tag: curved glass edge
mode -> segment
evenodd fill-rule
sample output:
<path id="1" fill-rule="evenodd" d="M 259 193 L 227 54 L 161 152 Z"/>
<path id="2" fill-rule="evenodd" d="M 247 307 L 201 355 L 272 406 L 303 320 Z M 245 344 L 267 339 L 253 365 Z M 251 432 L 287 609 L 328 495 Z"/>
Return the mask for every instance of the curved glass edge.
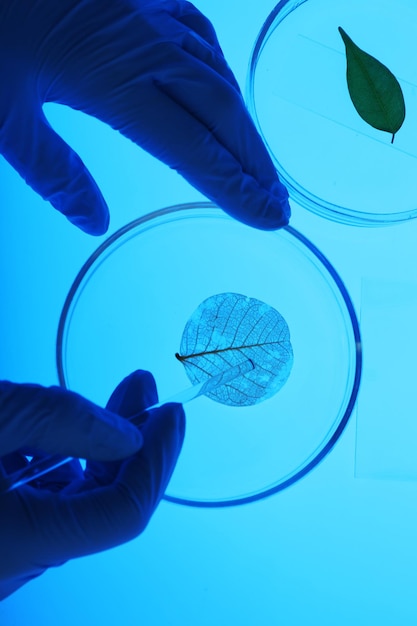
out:
<path id="1" fill-rule="evenodd" d="M 356 402 L 360 385 L 362 369 L 362 349 L 359 323 L 351 300 L 347 290 L 341 278 L 326 257 L 305 237 L 291 226 L 285 226 L 284 230 L 297 239 L 311 251 L 326 269 L 335 283 L 346 306 L 352 326 L 355 343 L 355 370 L 352 389 L 347 407 L 343 416 L 329 440 L 314 457 L 305 466 L 278 485 L 270 487 L 259 493 L 232 499 L 212 500 L 191 500 L 165 494 L 163 499 L 172 503 L 200 508 L 217 508 L 235 506 L 251 503 L 271 496 L 291 486 L 305 476 L 321 462 L 332 449 L 346 427 Z M 152 212 L 129 223 L 118 230 L 99 246 L 87 260 L 77 275 L 66 298 L 59 321 L 56 344 L 56 361 L 59 383 L 62 387 L 66 388 L 63 354 L 63 348 L 65 344 L 65 333 L 67 320 L 70 316 L 74 298 L 93 265 L 101 255 L 126 234 L 139 226 L 156 219 L 171 214 L 175 215 L 182 211 L 189 213 L 198 209 L 207 209 L 207 216 L 214 215 L 228 219 L 232 219 L 211 202 L 197 202 L 176 205 Z"/>
<path id="2" fill-rule="evenodd" d="M 116 231 L 101 244 L 90 256 L 81 268 L 72 284 L 64 303 L 58 325 L 56 344 L 56 362 L 58 378 L 60 386 L 66 388 L 65 376 L 63 362 L 63 348 L 65 344 L 65 328 L 67 320 L 70 316 L 74 298 L 95 262 L 116 242 L 122 238 L 123 236 L 142 224 L 153 221 L 158 218 L 187 209 L 210 209 L 217 208 L 212 202 L 196 202 L 187 204 L 179 204 L 152 212 L 130 222 Z"/>
<path id="3" fill-rule="evenodd" d="M 284 19 L 296 9 L 309 0 L 281 0 L 270 13 L 264 23 L 256 39 L 250 56 L 246 78 L 245 95 L 245 100 L 249 111 L 273 161 L 281 181 L 287 188 L 291 199 L 303 208 L 319 216 L 334 222 L 351 226 L 368 227 L 382 227 L 409 221 L 417 217 L 417 210 L 401 213 L 389 213 L 380 216 L 350 209 L 346 207 L 328 202 L 319 198 L 301 187 L 301 192 L 294 180 L 281 165 L 273 153 L 263 132 L 257 112 L 255 101 L 255 73 L 262 50 L 275 30 Z"/>
<path id="4" fill-rule="evenodd" d="M 230 500 L 204 501 L 189 500 L 165 494 L 164 499 L 173 503 L 202 508 L 215 508 L 235 506 L 249 504 L 276 494 L 294 484 L 311 472 L 331 451 L 343 432 L 349 420 L 355 405 L 359 391 L 362 371 L 362 345 L 359 324 L 351 299 L 341 278 L 325 256 L 307 239 L 292 227 L 288 226 L 284 229 L 298 239 L 315 254 L 330 274 L 338 288 L 346 305 L 352 325 L 353 334 L 355 341 L 355 373 L 350 398 L 344 414 L 338 425 L 329 440 L 310 462 L 306 464 L 303 468 L 278 485 L 270 487 L 259 493 Z"/>

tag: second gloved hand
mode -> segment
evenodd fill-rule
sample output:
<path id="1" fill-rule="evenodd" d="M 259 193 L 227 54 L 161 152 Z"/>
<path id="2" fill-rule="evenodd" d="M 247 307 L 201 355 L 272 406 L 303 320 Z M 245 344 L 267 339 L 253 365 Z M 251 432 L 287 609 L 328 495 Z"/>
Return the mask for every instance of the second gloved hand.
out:
<path id="1" fill-rule="evenodd" d="M 278 179 L 275 169 L 247 111 L 236 81 L 224 58 L 212 25 L 193 5 L 183 0 L 1 0 L 0 7 L 0 152 L 34 189 L 78 226 L 89 233 L 102 234 L 108 227 L 108 210 L 100 191 L 79 157 L 51 128 L 43 114 L 42 105 L 49 101 L 65 104 L 102 120 L 181 174 L 194 186 L 236 219 L 260 229 L 274 229 L 287 225 L 290 213 L 287 191 Z"/>
<path id="2" fill-rule="evenodd" d="M 71 559 L 104 550 L 133 539 L 143 531 L 164 493 L 180 452 L 184 436 L 185 422 L 183 408 L 178 404 L 168 404 L 148 412 L 139 437 L 134 436 L 135 427 L 116 416 L 129 417 L 158 402 L 155 381 L 150 373 L 139 370 L 124 379 L 114 392 L 104 410 L 76 395 L 57 388 L 48 389 L 31 385 L 0 384 L 0 477 L 17 470 L 25 461 L 19 445 L 36 456 L 44 453 L 88 457 L 85 473 L 76 459 L 38 479 L 35 485 L 26 485 L 0 496 L 0 601 L 49 568 Z"/>

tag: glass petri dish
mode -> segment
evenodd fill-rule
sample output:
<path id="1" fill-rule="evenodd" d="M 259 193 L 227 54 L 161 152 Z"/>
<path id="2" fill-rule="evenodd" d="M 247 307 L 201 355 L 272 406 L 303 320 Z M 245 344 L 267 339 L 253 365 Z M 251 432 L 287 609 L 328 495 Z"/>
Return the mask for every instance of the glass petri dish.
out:
<path id="1" fill-rule="evenodd" d="M 61 385 L 80 393 L 100 405 L 105 405 L 114 388 L 128 374 L 137 369 L 147 369 L 155 375 L 160 400 L 167 399 L 190 385 L 182 364 L 175 358 L 187 320 L 201 302 L 216 293 L 233 292 L 262 300 L 279 311 L 289 326 L 295 361 L 289 379 L 275 396 L 255 406 L 233 407 L 221 404 L 202 396 L 186 405 L 187 425 L 184 447 L 164 498 L 180 504 L 204 507 L 228 506 L 254 501 L 282 490 L 306 475 L 328 454 L 346 426 L 357 396 L 361 370 L 361 345 L 357 319 L 347 291 L 331 264 L 306 238 L 290 227 L 274 232 L 258 231 L 236 222 L 209 202 L 174 206 L 148 214 L 127 225 L 108 238 L 85 263 L 72 285 L 62 311 L 57 338 L 57 366 Z"/>
<path id="2" fill-rule="evenodd" d="M 417 215 L 417 141 L 417 66 L 409 52 L 415 47 L 415 26 L 417 18 L 417 4 L 412 0 L 366 0 L 281 0 L 271 12 L 258 35 L 250 60 L 247 80 L 246 99 L 258 129 L 267 145 L 281 179 L 288 189 L 291 198 L 304 208 L 333 221 L 360 226 L 381 226 L 414 219 Z M 347 89 L 345 48 L 337 27 L 342 27 L 357 45 L 389 68 L 401 84 L 406 106 L 406 118 L 392 145 L 390 134 L 373 128 L 360 117 L 354 108 Z"/>

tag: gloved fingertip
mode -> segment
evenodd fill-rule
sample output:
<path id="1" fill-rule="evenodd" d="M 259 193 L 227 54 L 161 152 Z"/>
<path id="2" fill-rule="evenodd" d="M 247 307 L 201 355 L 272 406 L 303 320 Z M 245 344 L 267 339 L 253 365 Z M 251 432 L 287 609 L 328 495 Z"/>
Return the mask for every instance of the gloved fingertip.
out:
<path id="1" fill-rule="evenodd" d="M 289 219 L 291 215 L 291 211 L 288 199 L 283 202 L 279 203 L 277 207 L 272 208 L 268 213 L 266 217 L 265 230 L 276 230 L 284 227 L 289 224 Z"/>
<path id="2" fill-rule="evenodd" d="M 168 403 L 165 405 L 167 409 L 171 411 L 174 418 L 176 427 L 179 435 L 183 440 L 185 433 L 185 412 L 182 404 L 178 403 Z"/>
<path id="3" fill-rule="evenodd" d="M 65 215 L 70 222 L 78 228 L 89 235 L 100 236 L 106 233 L 109 226 L 110 218 L 108 208 L 104 201 L 100 197 L 92 199 L 88 205 L 78 202 L 77 199 L 68 198 L 66 203 L 60 202 L 52 202 L 53 206 Z"/>
<path id="4" fill-rule="evenodd" d="M 181 446 L 185 435 L 185 412 L 181 403 L 167 403 L 157 408 L 148 410 L 143 412 L 142 416 L 142 424 L 141 429 L 144 436 L 144 445 L 147 445 L 150 432 L 157 433 L 158 437 L 168 436 L 171 438 L 173 433 L 175 433 L 175 438 L 179 446 Z"/>
<path id="5" fill-rule="evenodd" d="M 154 409 L 157 417 L 163 424 L 165 430 L 170 429 L 176 432 L 178 437 L 179 443 L 183 441 L 185 434 L 185 412 L 182 404 L 178 403 L 167 403 L 156 409 Z M 152 411 L 149 411 L 150 420 L 152 420 Z"/>
<path id="6" fill-rule="evenodd" d="M 56 209 L 66 216 L 70 222 L 88 234 L 101 235 L 107 231 L 109 224 L 109 210 L 100 190 L 94 179 L 77 153 L 53 130 L 42 111 L 34 107 L 24 112 L 28 119 L 27 125 L 30 132 L 24 134 L 25 143 L 14 147 L 4 154 L 29 185 Z M 19 137 L 18 119 L 15 115 L 16 133 Z"/>
<path id="7" fill-rule="evenodd" d="M 158 397 L 155 379 L 151 373 L 145 370 L 136 370 L 123 379 L 113 392 L 105 408 L 123 417 L 128 418 L 133 416 L 148 407 L 158 402 Z"/>
<path id="8" fill-rule="evenodd" d="M 291 212 L 286 189 L 283 187 L 284 193 L 280 189 L 278 194 L 262 189 L 252 178 L 244 194 L 240 194 L 244 201 L 238 202 L 234 202 L 232 206 L 227 207 L 226 202 L 218 202 L 232 217 L 256 229 L 268 231 L 276 230 L 284 227 L 288 225 Z"/>
<path id="9" fill-rule="evenodd" d="M 250 225 L 263 230 L 276 230 L 284 227 L 288 225 L 291 214 L 288 191 L 284 185 L 280 181 L 276 179 L 267 188 L 258 186 L 260 185 L 251 181 L 247 188 L 248 190 L 248 201 L 246 205 L 250 210 L 249 217 L 252 216 L 253 221 Z M 258 207 L 257 211 L 253 212 L 253 207 Z"/>

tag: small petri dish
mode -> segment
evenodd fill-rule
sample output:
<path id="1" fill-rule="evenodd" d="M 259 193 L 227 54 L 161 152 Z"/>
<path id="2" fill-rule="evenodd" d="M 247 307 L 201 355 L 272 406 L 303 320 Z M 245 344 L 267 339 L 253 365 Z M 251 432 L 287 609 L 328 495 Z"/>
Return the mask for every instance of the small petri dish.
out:
<path id="1" fill-rule="evenodd" d="M 268 16 L 258 36 L 250 58 L 246 94 L 248 107 L 269 150 L 281 180 L 287 186 L 291 198 L 303 207 L 318 215 L 340 223 L 361 226 L 382 226 L 414 219 L 417 215 L 417 141 L 417 66 L 409 52 L 415 47 L 415 26 L 417 18 L 417 4 L 412 0 L 366 0 L 281 0 Z M 391 145 L 391 134 L 373 128 L 358 115 L 351 101 L 347 87 L 345 47 L 338 31 L 340 25 L 357 45 L 389 68 L 401 85 L 406 105 L 406 118 Z"/>
<path id="2" fill-rule="evenodd" d="M 291 373 L 283 388 L 271 398 L 253 406 L 236 407 L 224 405 L 203 396 L 186 404 L 187 425 L 184 447 L 164 498 L 180 504 L 203 507 L 221 507 L 251 502 L 275 493 L 291 485 L 310 472 L 330 451 L 346 426 L 357 397 L 361 370 L 361 345 L 357 319 L 347 291 L 333 267 L 311 242 L 291 227 L 274 232 L 258 231 L 235 221 L 209 202 L 174 206 L 145 215 L 122 228 L 105 241 L 87 261 L 75 279 L 64 304 L 57 335 L 57 364 L 60 384 L 104 406 L 113 390 L 126 375 L 137 369 L 150 370 L 156 378 L 160 400 L 165 400 L 191 385 L 183 367 L 176 357 L 187 321 L 199 304 L 212 295 L 232 292 L 259 299 L 278 310 L 288 324 L 294 356 Z"/>

